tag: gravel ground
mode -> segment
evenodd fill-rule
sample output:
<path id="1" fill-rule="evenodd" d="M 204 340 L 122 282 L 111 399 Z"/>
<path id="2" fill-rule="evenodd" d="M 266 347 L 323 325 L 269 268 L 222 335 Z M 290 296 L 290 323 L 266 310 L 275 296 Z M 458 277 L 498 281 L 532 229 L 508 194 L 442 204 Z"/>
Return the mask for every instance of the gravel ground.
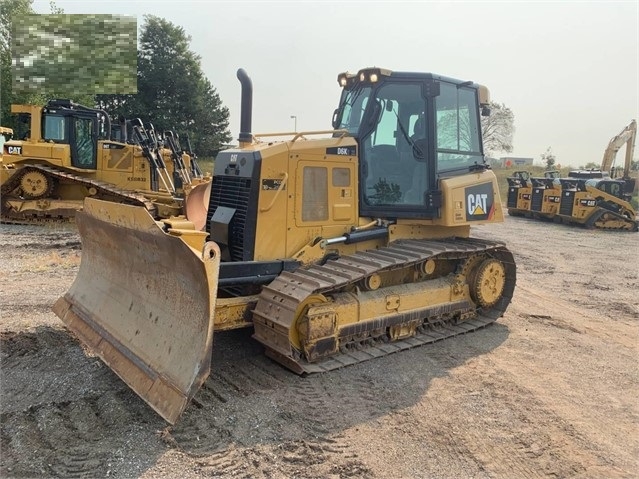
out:
<path id="1" fill-rule="evenodd" d="M 200 478 L 205 477 L 298 478 L 513 478 L 639 478 L 639 354 L 639 234 L 592 231 L 507 216 L 505 224 L 475 227 L 473 236 L 506 241 L 518 264 L 518 282 L 513 303 L 498 323 L 473 333 L 321 375 L 300 378 L 265 357 L 249 331 L 220 332 L 215 338 L 212 374 L 176 426 L 168 426 L 97 358 L 87 353 L 51 311 L 51 304 L 70 287 L 80 260 L 80 241 L 73 228 L 0 225 L 2 258 L 0 311 L 1 385 L 1 477 L 85 477 Z"/>

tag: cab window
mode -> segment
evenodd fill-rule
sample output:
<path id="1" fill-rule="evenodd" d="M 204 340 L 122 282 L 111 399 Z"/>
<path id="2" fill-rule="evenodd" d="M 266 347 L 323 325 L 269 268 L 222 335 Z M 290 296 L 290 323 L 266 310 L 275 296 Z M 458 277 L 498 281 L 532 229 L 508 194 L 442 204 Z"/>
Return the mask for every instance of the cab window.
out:
<path id="1" fill-rule="evenodd" d="M 477 100 L 475 90 L 466 88 L 459 88 L 453 84 L 442 82 L 440 86 L 440 94 L 435 100 L 436 112 L 437 171 L 467 170 L 470 165 L 483 163 L 480 144 L 480 130 Z"/>
<path id="2" fill-rule="evenodd" d="M 56 142 L 67 142 L 67 131 L 66 124 L 67 118 L 60 115 L 45 115 L 43 123 L 43 140 L 50 140 Z"/>

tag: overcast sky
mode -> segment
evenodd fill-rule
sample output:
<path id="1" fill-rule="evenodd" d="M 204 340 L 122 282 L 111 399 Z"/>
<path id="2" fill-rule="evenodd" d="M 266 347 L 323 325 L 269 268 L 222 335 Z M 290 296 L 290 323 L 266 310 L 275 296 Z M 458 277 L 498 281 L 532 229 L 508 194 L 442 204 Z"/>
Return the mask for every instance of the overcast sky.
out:
<path id="1" fill-rule="evenodd" d="M 239 132 L 240 87 L 235 70 L 243 67 L 252 79 L 254 88 L 253 132 L 292 131 L 295 123 L 291 115 L 297 116 L 297 130 L 327 129 L 339 96 L 338 73 L 375 65 L 393 70 L 430 72 L 484 84 L 490 89 L 493 100 L 510 106 L 515 116 L 514 152 L 507 156 L 530 157 L 537 159 L 550 146 L 559 164 L 578 166 L 591 162 L 599 163 L 610 139 L 639 114 L 639 1 L 567 2 L 404 2 L 352 1 L 230 2 L 175 0 L 120 1 L 55 0 L 65 13 L 105 13 L 137 16 L 140 26 L 145 14 L 153 14 L 179 25 L 192 37 L 191 49 L 202 57 L 202 70 L 217 90 L 224 104 L 230 109 L 231 132 L 236 140 Z M 35 0 L 34 9 L 39 13 L 50 13 L 49 0 Z M 617 162 L 624 158 L 621 150 Z"/>

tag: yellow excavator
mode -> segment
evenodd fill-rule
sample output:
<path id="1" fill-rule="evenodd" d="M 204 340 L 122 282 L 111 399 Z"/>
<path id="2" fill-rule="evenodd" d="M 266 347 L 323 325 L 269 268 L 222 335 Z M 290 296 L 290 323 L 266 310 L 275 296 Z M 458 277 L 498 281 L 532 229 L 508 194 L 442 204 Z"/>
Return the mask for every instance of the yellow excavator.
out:
<path id="1" fill-rule="evenodd" d="M 194 159 L 181 151 L 176 136 L 171 132 L 166 132 L 161 139 L 151 126 L 147 128 L 137 119 L 127 122 L 123 119 L 114 136 L 109 116 L 102 110 L 86 107 L 67 100 L 51 100 L 45 106 L 29 105 L 12 105 L 12 111 L 16 116 L 20 128 L 16 137 L 4 143 L 0 167 L 1 211 L 3 222 L 25 223 L 73 220 L 76 211 L 82 208 L 84 198 L 89 197 L 143 206 L 156 217 L 166 217 L 181 213 L 184 195 L 198 184 L 206 182 Z"/>
<path id="2" fill-rule="evenodd" d="M 496 178 L 485 162 L 479 115 L 488 114 L 489 90 L 477 84 L 428 73 L 398 72 L 375 67 L 337 76 L 342 93 L 329 130 L 265 134 L 251 133 L 252 82 L 244 70 L 237 71 L 242 87 L 240 146 L 218 154 L 209 191 L 205 194 L 206 214 L 202 229 L 183 217 L 156 221 L 145 208 L 87 198 L 76 220 L 82 240 L 82 257 L 78 275 L 68 292 L 55 303 L 54 311 L 78 337 L 169 423 L 175 423 L 210 372 L 213 331 L 252 326 L 267 355 L 299 374 L 328 371 L 483 328 L 502 316 L 512 298 L 517 275 L 513 256 L 502 242 L 470 238 L 471 226 L 504 221 Z"/>
<path id="3" fill-rule="evenodd" d="M 625 182 L 624 191 L 624 195 L 630 197 L 637 188 L 638 178 L 631 178 L 630 172 L 635 145 L 637 132 L 637 127 L 636 120 L 633 119 L 620 133 L 611 139 L 604 153 L 601 166 L 601 170 L 605 172 L 609 172 L 611 178 Z M 620 148 L 625 145 L 625 159 L 623 168 L 614 166 L 617 154 Z"/>

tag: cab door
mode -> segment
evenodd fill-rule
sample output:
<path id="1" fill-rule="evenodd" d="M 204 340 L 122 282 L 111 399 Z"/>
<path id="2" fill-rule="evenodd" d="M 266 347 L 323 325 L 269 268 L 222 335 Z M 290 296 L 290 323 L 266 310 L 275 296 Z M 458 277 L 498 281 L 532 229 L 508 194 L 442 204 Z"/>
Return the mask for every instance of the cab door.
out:
<path id="1" fill-rule="evenodd" d="M 72 166 L 85 169 L 97 169 L 97 122 L 95 117 L 71 116 L 70 134 L 71 154 Z"/>

